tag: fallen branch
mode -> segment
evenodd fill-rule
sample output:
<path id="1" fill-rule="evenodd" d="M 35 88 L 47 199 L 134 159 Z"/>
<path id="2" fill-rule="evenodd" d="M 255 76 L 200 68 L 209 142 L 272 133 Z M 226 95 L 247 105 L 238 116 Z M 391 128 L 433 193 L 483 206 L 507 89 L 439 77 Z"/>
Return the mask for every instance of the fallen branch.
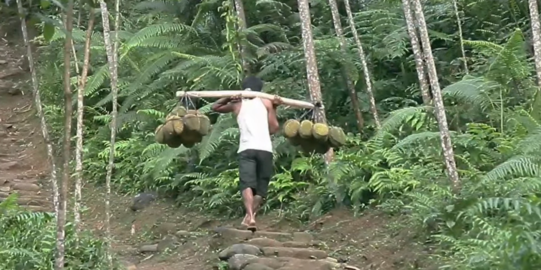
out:
<path id="1" fill-rule="evenodd" d="M 188 97 L 211 98 L 220 98 L 227 97 L 240 96 L 244 98 L 264 98 L 272 100 L 275 96 L 270 94 L 258 92 L 242 90 L 212 90 L 208 91 L 178 91 L 176 94 L 177 97 L 182 97 L 186 96 Z M 293 107 L 311 109 L 315 107 L 315 105 L 311 103 L 287 98 L 281 98 L 283 104 L 289 106 Z"/>

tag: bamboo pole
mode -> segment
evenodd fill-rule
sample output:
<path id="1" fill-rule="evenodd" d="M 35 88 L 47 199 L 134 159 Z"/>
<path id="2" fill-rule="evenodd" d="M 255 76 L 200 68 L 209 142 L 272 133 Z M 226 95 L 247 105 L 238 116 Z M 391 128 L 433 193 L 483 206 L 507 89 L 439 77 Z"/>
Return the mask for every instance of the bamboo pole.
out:
<path id="1" fill-rule="evenodd" d="M 176 92 L 176 97 L 188 97 L 211 98 L 218 98 L 238 96 L 242 98 L 264 98 L 272 100 L 275 98 L 275 95 L 264 93 L 251 91 L 247 90 L 220 90 L 198 91 L 180 91 Z M 315 105 L 309 102 L 301 101 L 293 99 L 285 98 L 280 97 L 283 104 L 289 106 L 293 107 L 311 109 L 315 107 Z"/>

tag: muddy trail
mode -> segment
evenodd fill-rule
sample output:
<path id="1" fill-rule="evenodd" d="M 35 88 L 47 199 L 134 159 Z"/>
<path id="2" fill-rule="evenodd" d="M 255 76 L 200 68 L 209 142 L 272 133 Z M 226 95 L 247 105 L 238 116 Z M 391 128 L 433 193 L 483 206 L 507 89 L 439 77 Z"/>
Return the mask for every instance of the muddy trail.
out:
<path id="1" fill-rule="evenodd" d="M 168 201 L 158 201 L 141 211 L 134 212 L 129 209 L 132 198 L 115 194 L 111 201 L 113 215 L 112 228 L 114 251 L 126 269 L 133 270 L 225 269 L 236 270 L 292 270 L 379 269 L 383 270 L 404 269 L 432 269 L 426 258 L 429 252 L 424 245 L 417 245 L 416 234 L 396 225 L 401 222 L 400 218 L 390 218 L 378 212 L 368 212 L 360 217 L 354 217 L 349 210 L 337 210 L 308 224 L 288 219 L 276 213 L 263 214 L 259 220 L 259 231 L 255 233 L 234 228 L 240 224 L 241 219 L 220 219 L 181 208 Z M 50 169 L 38 119 L 33 104 L 30 82 L 30 76 L 25 59 L 24 45 L 19 34 L 7 35 L 5 30 L 0 33 L 0 201 L 13 193 L 19 193 L 19 204 L 33 211 L 52 211 L 52 194 L 48 192 Z M 104 236 L 104 192 L 101 188 L 85 186 L 83 190 L 83 198 L 86 209 L 83 215 L 83 225 L 98 237 Z M 19 26 L 16 22 L 6 27 L 15 33 Z"/>
<path id="2" fill-rule="evenodd" d="M 49 166 L 38 120 L 35 116 L 35 111 L 32 104 L 32 95 L 30 86 L 30 75 L 27 69 L 24 52 L 24 46 L 9 42 L 7 37 L 0 38 L 0 200 L 3 200 L 13 193 L 19 193 L 18 203 L 34 211 L 52 211 L 51 194 L 42 188 L 49 176 Z"/>

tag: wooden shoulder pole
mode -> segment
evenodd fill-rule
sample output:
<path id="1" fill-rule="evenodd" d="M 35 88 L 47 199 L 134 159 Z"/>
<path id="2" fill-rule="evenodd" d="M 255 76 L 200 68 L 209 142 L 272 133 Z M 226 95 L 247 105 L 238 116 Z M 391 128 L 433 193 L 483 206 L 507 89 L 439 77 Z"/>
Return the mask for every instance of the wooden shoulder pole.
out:
<path id="1" fill-rule="evenodd" d="M 176 97 L 182 97 L 186 96 L 190 97 L 209 98 L 219 98 L 228 97 L 239 96 L 247 98 L 253 98 L 257 97 L 259 98 L 274 99 L 274 95 L 258 92 L 242 90 L 211 90 L 209 91 L 180 91 L 176 92 Z M 283 104 L 289 106 L 293 107 L 310 109 L 314 108 L 314 104 L 308 102 L 302 101 L 286 98 L 281 97 Z"/>

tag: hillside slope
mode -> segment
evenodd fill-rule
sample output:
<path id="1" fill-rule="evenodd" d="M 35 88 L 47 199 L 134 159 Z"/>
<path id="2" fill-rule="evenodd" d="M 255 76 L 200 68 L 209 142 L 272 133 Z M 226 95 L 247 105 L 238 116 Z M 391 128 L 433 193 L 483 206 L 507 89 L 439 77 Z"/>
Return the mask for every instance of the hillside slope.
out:
<path id="1" fill-rule="evenodd" d="M 260 270 L 277 269 L 281 270 L 328 269 L 428 269 L 425 259 L 427 252 L 412 239 L 412 232 L 394 227 L 398 220 L 376 213 L 368 213 L 356 219 L 348 210 L 337 210 L 308 224 L 300 224 L 273 213 L 260 217 L 259 224 L 261 231 L 255 234 L 235 229 L 241 220 L 217 219 L 200 213 L 179 208 L 166 201 L 157 202 L 141 212 L 133 212 L 128 209 L 132 198 L 114 194 L 111 202 L 113 213 L 112 228 L 115 251 L 128 269 L 157 270 L 202 269 L 224 269 L 225 262 L 220 263 L 219 257 L 225 260 L 238 253 L 249 253 L 253 255 L 235 255 L 236 263 L 230 258 L 230 265 L 243 266 L 229 269 Z M 0 200 L 15 192 L 20 194 L 19 203 L 35 211 L 52 211 L 51 195 L 47 188 L 50 171 L 39 123 L 33 108 L 29 73 L 25 65 L 23 43 L 16 31 L 17 21 L 0 31 L 4 37 L 0 41 Z M 84 215 L 84 226 L 94 231 L 96 236 L 104 236 L 104 190 L 86 186 L 83 195 L 87 209 Z M 353 268 L 345 265 L 352 265 L 358 268 Z"/>

